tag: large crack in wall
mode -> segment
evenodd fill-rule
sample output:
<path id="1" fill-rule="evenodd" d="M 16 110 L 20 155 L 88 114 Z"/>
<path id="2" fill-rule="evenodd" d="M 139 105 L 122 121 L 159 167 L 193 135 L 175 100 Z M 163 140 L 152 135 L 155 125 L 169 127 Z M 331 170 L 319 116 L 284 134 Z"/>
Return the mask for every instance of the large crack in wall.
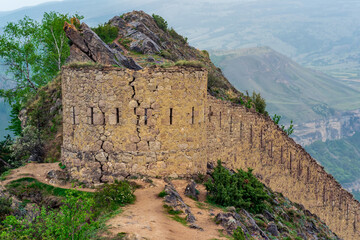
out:
<path id="1" fill-rule="evenodd" d="M 136 150 L 138 150 L 138 143 L 141 142 L 140 127 L 140 116 L 137 112 L 137 110 L 140 106 L 140 102 L 137 98 L 136 100 L 136 90 L 134 84 L 135 80 L 136 82 L 136 78 L 134 75 L 133 78 L 129 83 L 129 86 L 131 86 L 133 92 L 131 98 L 132 100 L 136 102 L 136 107 L 134 107 L 134 113 L 136 117 L 136 130 L 137 136 L 139 140 L 139 141 L 135 143 L 136 145 Z"/>

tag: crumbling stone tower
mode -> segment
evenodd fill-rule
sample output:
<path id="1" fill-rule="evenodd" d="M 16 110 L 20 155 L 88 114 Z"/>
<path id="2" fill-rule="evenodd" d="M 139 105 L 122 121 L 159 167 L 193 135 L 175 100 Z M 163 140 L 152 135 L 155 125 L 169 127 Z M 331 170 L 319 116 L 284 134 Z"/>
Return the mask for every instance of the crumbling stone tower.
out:
<path id="1" fill-rule="evenodd" d="M 131 174 L 142 174 L 151 176 L 176 174 L 181 175 L 188 175 L 204 171 L 206 159 L 204 151 L 206 144 L 206 129 L 204 119 L 204 113 L 207 97 L 207 72 L 200 68 L 186 67 L 158 68 L 149 68 L 138 71 L 114 67 L 106 67 L 100 70 L 96 69 L 80 69 L 65 67 L 62 72 L 64 139 L 62 153 L 64 162 L 70 169 L 72 177 L 88 183 L 95 183 L 111 181 L 117 178 Z"/>

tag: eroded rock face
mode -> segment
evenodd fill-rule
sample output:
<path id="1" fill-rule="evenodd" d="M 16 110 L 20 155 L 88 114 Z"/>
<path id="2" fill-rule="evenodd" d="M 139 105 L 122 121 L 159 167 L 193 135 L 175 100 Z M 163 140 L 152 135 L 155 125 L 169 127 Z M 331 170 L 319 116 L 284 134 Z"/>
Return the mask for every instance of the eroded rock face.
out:
<path id="1" fill-rule="evenodd" d="M 78 29 L 73 25 L 65 22 L 64 29 L 66 36 L 70 39 L 73 44 L 70 49 L 70 55 L 69 60 L 70 62 L 77 61 L 90 61 L 106 65 L 114 65 L 128 67 L 126 68 L 137 70 L 142 69 L 132 58 L 124 56 L 117 50 L 111 48 L 99 38 L 97 34 L 90 29 L 85 23 L 82 23 Z"/>
<path id="2" fill-rule="evenodd" d="M 184 59 L 190 60 L 196 58 L 196 49 L 189 46 L 181 36 L 170 35 L 169 31 L 164 31 L 158 27 L 152 16 L 149 15 L 142 11 L 134 11 L 121 16 L 123 17 L 116 16 L 109 21 L 112 26 L 116 26 L 119 30 L 119 37 L 125 39 L 131 39 L 131 43 L 129 45 L 130 50 L 145 54 L 158 54 L 162 51 L 167 51 L 173 60 Z"/>

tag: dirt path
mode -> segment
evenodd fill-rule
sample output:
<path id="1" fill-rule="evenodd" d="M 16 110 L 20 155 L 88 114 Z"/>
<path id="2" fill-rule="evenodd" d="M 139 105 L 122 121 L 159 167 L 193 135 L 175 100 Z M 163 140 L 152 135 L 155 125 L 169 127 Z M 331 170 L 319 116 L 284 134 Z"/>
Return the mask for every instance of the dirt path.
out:
<path id="1" fill-rule="evenodd" d="M 184 200 L 191 208 L 191 210 L 197 219 L 196 224 L 203 228 L 204 231 L 189 228 L 170 218 L 163 208 L 163 199 L 158 197 L 158 195 L 164 188 L 165 184 L 163 180 L 154 179 L 153 185 L 141 183 L 144 187 L 140 189 L 136 190 L 135 194 L 137 198 L 135 204 L 125 207 L 123 212 L 108 221 L 107 224 L 111 233 L 115 235 L 122 232 L 129 233 L 135 233 L 139 236 L 149 239 L 158 240 L 189 240 L 194 239 L 198 240 L 221 239 L 226 239 L 219 236 L 219 232 L 218 229 L 222 229 L 221 227 L 215 224 L 213 220 L 214 216 L 210 216 L 210 212 L 216 215 L 217 211 L 215 210 L 211 211 L 208 209 L 198 208 L 196 202 L 187 197 L 182 194 L 187 184 L 185 180 L 172 181 Z M 204 192 L 200 188 L 200 192 Z"/>
<path id="2" fill-rule="evenodd" d="M 61 170 L 58 164 L 60 164 L 57 162 L 55 163 L 29 163 L 24 166 L 11 170 L 11 173 L 8 175 L 4 181 L 0 181 L 0 186 L 4 186 L 10 182 L 21 178 L 28 177 L 34 178 L 41 182 L 57 187 L 68 189 L 74 189 L 71 183 L 70 182 L 64 185 L 53 184 L 49 183 L 49 181 L 46 177 L 48 172 L 51 170 Z M 86 188 L 76 188 L 76 189 L 84 191 L 95 191 L 94 189 Z"/>
<path id="3" fill-rule="evenodd" d="M 213 218 L 220 211 L 217 209 L 212 209 L 203 202 L 205 199 L 205 190 L 203 186 L 197 186 L 200 193 L 199 202 L 201 202 L 201 206 L 195 201 L 183 195 L 183 193 L 188 181 L 182 180 L 174 180 L 173 183 L 186 204 L 190 206 L 192 212 L 197 219 L 196 224 L 205 230 L 203 231 L 190 228 L 170 218 L 170 215 L 163 209 L 163 199 L 158 197 L 158 194 L 164 189 L 165 183 L 162 179 L 153 179 L 153 184 L 143 182 L 142 180 L 136 180 L 136 182 L 143 187 L 135 191 L 136 201 L 134 204 L 124 207 L 123 212 L 106 222 L 109 227 L 109 232 L 113 235 L 123 232 L 128 233 L 134 233 L 147 239 L 156 240 L 191 240 L 228 239 L 220 236 L 219 231 L 222 228 L 214 223 Z M 58 163 L 29 163 L 29 164 L 11 171 L 4 181 L 0 181 L 0 185 L 4 186 L 10 182 L 25 177 L 31 177 L 36 179 L 41 182 L 58 187 L 69 189 L 73 188 L 70 183 L 63 185 L 50 184 L 46 176 L 50 170 L 60 170 Z M 94 191 L 94 189 L 82 188 L 81 191 Z"/>

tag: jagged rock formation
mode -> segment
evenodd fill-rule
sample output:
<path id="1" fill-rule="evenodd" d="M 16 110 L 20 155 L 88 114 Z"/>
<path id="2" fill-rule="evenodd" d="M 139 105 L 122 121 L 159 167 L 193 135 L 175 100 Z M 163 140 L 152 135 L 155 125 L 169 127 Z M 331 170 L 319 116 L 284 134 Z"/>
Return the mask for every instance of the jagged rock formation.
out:
<path id="1" fill-rule="evenodd" d="M 185 39 L 181 36 L 172 32 L 173 36 L 171 36 L 169 31 L 165 31 L 158 26 L 152 17 L 142 11 L 134 11 L 120 16 L 116 16 L 109 21 L 109 25 L 115 26 L 119 28 L 119 38 L 126 39 L 131 39 L 131 42 L 129 46 L 129 49 L 144 54 L 160 54 L 164 51 L 171 55 L 171 60 L 176 60 L 185 59 L 189 60 L 198 58 L 198 50 L 188 45 Z"/>
<path id="2" fill-rule="evenodd" d="M 86 62 L 90 61 L 95 62 L 100 64 L 111 65 L 124 66 L 131 69 L 138 70 L 142 68 L 131 58 L 126 57 L 116 50 L 112 49 L 106 44 L 83 22 L 78 29 L 72 24 L 65 22 L 64 29 L 66 35 L 72 43 L 70 50 L 70 54 L 69 61 L 72 62 L 77 61 L 82 62 Z"/>

